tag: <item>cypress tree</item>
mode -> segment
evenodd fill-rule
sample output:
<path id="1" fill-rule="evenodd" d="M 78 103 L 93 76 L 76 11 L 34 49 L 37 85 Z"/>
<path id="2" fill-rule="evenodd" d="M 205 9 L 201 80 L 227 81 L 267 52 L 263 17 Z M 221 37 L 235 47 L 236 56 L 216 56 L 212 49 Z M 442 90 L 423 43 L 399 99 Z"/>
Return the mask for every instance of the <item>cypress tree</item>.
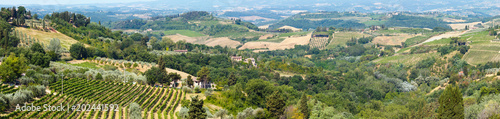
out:
<path id="1" fill-rule="evenodd" d="M 463 119 L 464 117 L 464 105 L 462 95 L 458 87 L 456 86 L 450 85 L 446 87 L 446 88 L 439 98 L 439 105 L 440 103 L 438 110 L 438 118 L 441 119 Z"/>
<path id="2" fill-rule="evenodd" d="M 304 115 L 304 119 L 308 119 L 309 115 L 309 110 L 307 104 L 307 98 L 305 93 L 304 93 L 301 98 L 300 101 L 300 105 L 299 109 L 302 114 Z"/>
<path id="3" fill-rule="evenodd" d="M 284 111 L 284 107 L 286 106 L 284 99 L 281 96 L 278 91 L 275 91 L 272 95 L 268 97 L 266 104 L 269 112 L 271 113 L 271 117 L 276 118 L 277 118 L 282 115 L 283 115 Z"/>
<path id="4" fill-rule="evenodd" d="M 231 86 L 236 84 L 236 78 L 233 72 L 232 72 L 229 77 L 228 81 L 228 85 Z"/>

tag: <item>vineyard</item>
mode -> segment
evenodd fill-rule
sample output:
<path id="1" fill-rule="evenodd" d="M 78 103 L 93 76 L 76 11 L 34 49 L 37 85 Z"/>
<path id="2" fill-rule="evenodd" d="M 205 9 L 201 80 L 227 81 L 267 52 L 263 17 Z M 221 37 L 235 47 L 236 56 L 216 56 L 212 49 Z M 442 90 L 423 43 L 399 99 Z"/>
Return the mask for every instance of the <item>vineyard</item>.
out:
<path id="1" fill-rule="evenodd" d="M 63 86 L 60 80 L 49 85 L 49 89 L 53 92 L 32 102 L 34 106 L 42 106 L 46 104 L 51 105 L 67 105 L 86 104 L 114 104 L 118 105 L 118 108 L 111 111 L 97 111 L 101 108 L 96 109 L 80 110 L 78 111 L 72 108 L 67 111 L 43 111 L 43 109 L 39 111 L 14 111 L 3 117 L 4 118 L 46 118 L 71 119 L 75 118 L 82 119 L 96 119 L 98 118 L 105 119 L 128 118 L 128 107 L 130 103 L 135 102 L 139 104 L 142 110 L 142 117 L 149 119 L 165 119 L 174 117 L 174 111 L 178 106 L 182 98 L 185 98 L 185 94 L 179 90 L 168 88 L 160 88 L 142 85 L 136 85 L 121 83 L 115 83 L 97 80 L 88 80 L 75 78 L 65 80 Z"/>
<path id="2" fill-rule="evenodd" d="M 3 86 L 0 86 L 0 92 L 4 94 L 7 94 L 12 93 L 17 91 L 19 89 L 14 88 L 14 86 L 5 85 L 1 85 Z"/>
<path id="3" fill-rule="evenodd" d="M 311 48 L 315 48 L 322 49 L 326 47 L 329 43 L 329 37 L 312 37 L 310 41 L 309 45 Z"/>

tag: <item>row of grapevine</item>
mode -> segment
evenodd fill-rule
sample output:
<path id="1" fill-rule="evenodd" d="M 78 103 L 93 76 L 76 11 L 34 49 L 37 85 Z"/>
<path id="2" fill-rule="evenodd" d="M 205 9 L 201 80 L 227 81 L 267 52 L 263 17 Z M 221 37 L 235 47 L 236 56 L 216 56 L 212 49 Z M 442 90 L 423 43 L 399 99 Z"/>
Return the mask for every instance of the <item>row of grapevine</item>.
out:
<path id="1" fill-rule="evenodd" d="M 7 94 L 17 92 L 15 91 L 19 90 L 13 87 L 15 86 L 4 85 L 0 86 L 0 92 L 3 94 Z"/>
<path id="2" fill-rule="evenodd" d="M 48 118 L 71 119 L 75 118 L 80 119 L 89 119 L 100 118 L 104 119 L 127 118 L 128 116 L 128 105 L 133 102 L 137 102 L 143 110 L 143 118 L 167 118 L 166 114 L 172 114 L 179 102 L 183 93 L 179 90 L 168 88 L 160 88 L 148 86 L 109 82 L 98 80 L 88 80 L 76 78 L 67 79 L 62 82 L 61 80 L 54 82 L 56 83 L 49 84 L 50 93 L 32 102 L 34 106 L 53 105 L 70 105 L 70 106 L 78 104 L 118 104 L 120 108 L 116 111 L 79 110 L 70 109 L 66 111 L 43 111 L 43 109 L 39 111 L 14 111 L 1 118 L 36 118 L 41 119 Z"/>
<path id="3" fill-rule="evenodd" d="M 330 41 L 328 37 L 314 37 L 312 38 L 311 39 L 309 45 L 311 48 L 315 48 L 322 49 L 326 47 L 329 43 L 329 41 Z"/>

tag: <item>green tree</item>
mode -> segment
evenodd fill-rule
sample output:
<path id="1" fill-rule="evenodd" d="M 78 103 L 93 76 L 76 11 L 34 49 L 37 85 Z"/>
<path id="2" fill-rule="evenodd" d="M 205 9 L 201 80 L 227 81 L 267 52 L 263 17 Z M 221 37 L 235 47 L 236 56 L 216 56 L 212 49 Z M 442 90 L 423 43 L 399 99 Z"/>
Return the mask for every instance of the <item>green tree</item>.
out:
<path id="1" fill-rule="evenodd" d="M 228 85 L 231 86 L 236 84 L 236 78 L 234 74 L 234 72 L 230 72 L 232 73 L 229 75 L 228 81 Z"/>
<path id="2" fill-rule="evenodd" d="M 271 113 L 271 117 L 276 118 L 277 118 L 282 115 L 283 115 L 284 111 L 284 108 L 286 105 L 285 101 L 281 96 L 278 91 L 275 91 L 274 93 L 267 98 L 267 103 L 266 103 L 268 111 Z"/>
<path id="3" fill-rule="evenodd" d="M 462 95 L 458 86 L 449 85 L 446 88 L 439 98 L 439 105 L 440 103 L 437 113 L 438 111 L 438 118 L 443 119 L 463 119 L 464 117 L 464 105 Z"/>
<path id="4" fill-rule="evenodd" d="M 163 71 L 157 67 L 152 67 L 152 68 L 148 70 L 144 73 L 147 79 L 147 83 L 150 85 L 154 85 L 156 82 L 164 84 L 162 83 L 167 83 L 171 82 L 166 79 L 168 79 L 167 77 L 168 75 Z"/>
<path id="5" fill-rule="evenodd" d="M 45 54 L 45 52 L 42 46 L 41 47 L 41 43 L 40 45 L 37 41 L 37 43 L 35 43 L 29 48 L 34 52 L 38 52 L 44 54 Z"/>
<path id="6" fill-rule="evenodd" d="M 37 65 L 42 67 L 44 68 L 49 67 L 51 59 L 51 57 L 49 55 L 43 54 L 39 52 L 35 52 L 34 55 L 33 53 L 30 62 L 31 60 L 31 64 Z"/>
<path id="7" fill-rule="evenodd" d="M 98 73 L 95 78 L 97 80 L 103 80 L 102 74 L 100 73 Z"/>
<path id="8" fill-rule="evenodd" d="M 142 109 L 141 109 L 140 105 L 134 102 L 132 103 L 130 103 L 129 108 L 129 118 L 132 119 L 142 119 L 141 112 Z"/>
<path id="9" fill-rule="evenodd" d="M 200 68 L 202 69 L 198 71 L 197 74 L 198 80 L 203 82 L 202 88 L 208 88 L 206 87 L 207 83 L 208 82 L 210 81 L 210 77 L 209 76 L 210 72 L 208 68 L 209 67 L 202 67 L 204 68 Z"/>
<path id="10" fill-rule="evenodd" d="M 299 111 L 304 115 L 304 119 L 308 119 L 309 115 L 309 111 L 307 103 L 307 99 L 308 101 L 306 94 L 304 93 L 301 98 L 300 101 Z"/>
<path id="11" fill-rule="evenodd" d="M 58 54 L 61 53 L 61 47 L 60 40 L 57 38 L 53 38 L 50 42 L 48 47 L 47 47 L 49 51 L 53 51 Z"/>
<path id="12" fill-rule="evenodd" d="M 199 99 L 198 100 L 198 96 L 194 96 L 196 97 L 193 97 L 190 105 L 189 108 L 190 109 L 188 113 L 189 115 L 188 119 L 205 119 L 207 118 L 207 114 L 205 110 L 203 108 L 203 102 L 204 104 L 203 100 Z"/>
<path id="13" fill-rule="evenodd" d="M 88 57 L 87 56 L 86 50 L 87 51 L 85 47 L 82 43 L 74 43 L 76 44 L 72 44 L 70 47 L 70 53 L 71 57 L 78 59 L 84 58 Z"/>
<path id="14" fill-rule="evenodd" d="M 187 76 L 187 83 L 188 87 L 192 87 L 194 84 L 194 82 L 191 75 Z"/>
<path id="15" fill-rule="evenodd" d="M 20 40 L 16 37 L 11 34 L 13 26 L 12 26 L 8 23 L 6 21 L 0 20 L 0 45 L 2 48 L 15 47 L 19 44 Z"/>
<path id="16" fill-rule="evenodd" d="M 181 79 L 181 76 L 179 74 L 171 72 L 171 73 L 168 74 L 168 77 L 174 82 L 173 87 L 177 87 L 176 84 L 177 81 Z"/>
<path id="17" fill-rule="evenodd" d="M 20 77 L 22 73 L 27 72 L 25 71 L 29 68 L 27 65 L 27 60 L 22 54 L 20 57 L 16 57 L 14 53 L 11 53 L 8 58 L 4 60 L 0 66 L 0 77 L 1 77 L 3 82 L 8 82 L 10 83 L 16 81 L 14 80 Z"/>

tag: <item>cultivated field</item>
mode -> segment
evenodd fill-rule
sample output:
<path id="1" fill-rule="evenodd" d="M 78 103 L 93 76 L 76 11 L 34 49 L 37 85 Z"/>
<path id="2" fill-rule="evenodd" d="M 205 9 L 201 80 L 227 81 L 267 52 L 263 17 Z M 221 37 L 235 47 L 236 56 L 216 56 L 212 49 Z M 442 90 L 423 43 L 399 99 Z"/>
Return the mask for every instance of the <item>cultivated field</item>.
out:
<path id="1" fill-rule="evenodd" d="M 298 31 L 302 31 L 302 29 L 297 28 L 290 26 L 285 26 L 287 25 L 277 28 L 279 29 L 290 29 L 295 32 Z"/>
<path id="2" fill-rule="evenodd" d="M 69 111 L 18 111 L 12 112 L 6 116 L 10 118 L 56 118 L 60 119 L 65 118 L 76 118 L 81 119 L 85 118 L 89 119 L 91 118 L 95 119 L 99 118 L 104 119 L 115 119 L 128 118 L 128 105 L 133 102 L 138 103 L 142 109 L 142 118 L 171 119 L 174 115 L 174 110 L 178 107 L 180 100 L 185 98 L 185 95 L 182 91 L 168 88 L 160 88 L 142 85 L 137 85 L 118 83 L 114 83 L 97 80 L 74 79 L 67 79 L 62 87 L 60 80 L 49 85 L 49 92 L 52 92 L 33 102 L 33 105 L 40 106 L 47 104 L 54 105 L 58 105 L 64 103 L 64 105 L 87 104 L 91 105 L 96 104 L 113 104 L 113 106 L 119 108 L 108 108 L 109 111 L 97 111 L 98 109 L 94 107 L 95 110 L 84 111 L 80 110 L 80 111 L 69 109 Z M 63 88 L 64 90 L 62 95 L 61 93 Z"/>
<path id="3" fill-rule="evenodd" d="M 418 54 L 398 55 L 386 57 L 382 57 L 375 60 L 373 60 L 373 62 L 382 63 L 402 63 L 406 65 L 413 65 L 420 61 L 428 58 L 429 57 L 434 57 L 438 58 L 439 56 L 440 55 L 436 52 L 432 53 L 428 53 Z"/>
<path id="4" fill-rule="evenodd" d="M 402 34 L 396 34 L 398 35 L 390 36 L 378 36 L 373 39 L 372 43 L 376 44 L 389 45 L 400 45 L 408 39 L 416 36 L 420 36 L 418 35 Z"/>
<path id="5" fill-rule="evenodd" d="M 334 37 L 330 43 L 327 47 L 332 47 L 337 45 L 346 46 L 346 42 L 350 40 L 352 39 L 350 38 L 356 38 L 367 37 L 371 35 L 357 32 L 337 32 L 339 33 L 334 33 Z"/>
<path id="6" fill-rule="evenodd" d="M 287 38 L 281 42 L 280 43 L 270 42 L 258 42 L 260 41 L 254 42 L 249 42 L 245 43 L 242 47 L 239 48 L 239 50 L 250 49 L 266 49 L 271 50 L 286 49 L 290 49 L 295 47 L 295 45 L 306 45 L 308 44 L 311 37 L 312 32 L 307 35 L 298 37 L 291 37 Z"/>
<path id="7" fill-rule="evenodd" d="M 207 35 L 197 32 L 189 30 L 170 30 L 166 31 L 160 31 L 162 32 L 166 35 L 173 35 L 178 34 L 190 37 L 196 37 L 207 36 Z"/>
<path id="8" fill-rule="evenodd" d="M 31 37 L 33 37 L 39 40 L 39 42 L 45 44 L 43 45 L 48 45 L 52 39 L 56 38 L 60 39 L 61 45 L 64 48 L 69 49 L 72 44 L 78 43 L 78 41 L 61 33 L 47 32 L 32 29 L 20 27 L 15 27 L 14 30 L 18 31 Z"/>
<path id="9" fill-rule="evenodd" d="M 171 35 L 163 37 L 165 38 L 169 38 L 173 41 L 175 42 L 182 41 L 182 40 L 189 43 L 200 44 L 204 44 L 210 46 L 214 46 L 219 45 L 223 47 L 227 46 L 232 48 L 236 48 L 237 46 L 241 45 L 241 43 L 237 41 L 232 40 L 227 37 L 211 38 L 207 36 L 197 37 L 190 37 L 178 34 L 174 35 Z"/>
<path id="10" fill-rule="evenodd" d="M 453 31 L 449 32 L 446 32 L 446 33 L 435 36 L 432 37 L 423 42 L 424 44 L 430 42 L 438 40 L 443 39 L 454 37 L 458 37 L 466 33 L 468 31 Z"/>
<path id="11" fill-rule="evenodd" d="M 469 26 L 471 28 L 475 25 L 479 24 L 480 23 L 482 22 L 473 22 L 471 23 L 463 23 L 451 24 L 447 24 L 451 27 L 453 27 L 451 28 L 457 30 L 461 30 L 465 29 L 465 26 Z"/>
<path id="12" fill-rule="evenodd" d="M 323 49 L 324 48 L 328 45 L 329 41 L 328 42 L 329 38 L 327 37 L 313 37 L 315 38 L 311 38 L 311 40 L 309 44 L 310 47 L 313 48 Z"/>
<path id="13" fill-rule="evenodd" d="M 500 47 L 496 47 L 499 49 L 495 50 L 481 50 L 471 49 L 464 55 L 463 59 L 469 63 L 472 64 L 480 64 L 490 62 L 496 62 L 500 61 Z"/>

